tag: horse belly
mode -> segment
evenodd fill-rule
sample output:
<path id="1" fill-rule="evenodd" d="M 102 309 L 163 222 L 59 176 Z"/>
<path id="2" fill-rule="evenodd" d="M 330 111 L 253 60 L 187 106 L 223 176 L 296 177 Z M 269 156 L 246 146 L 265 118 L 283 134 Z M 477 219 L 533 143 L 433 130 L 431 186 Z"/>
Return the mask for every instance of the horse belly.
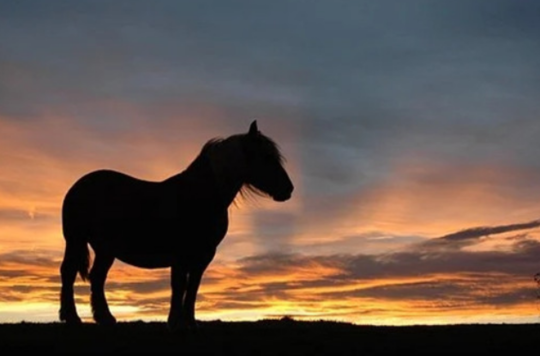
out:
<path id="1" fill-rule="evenodd" d="M 159 224 L 151 223 L 147 223 L 143 220 L 139 219 L 112 219 L 103 225 L 99 233 L 92 239 L 91 244 L 95 250 L 100 250 L 107 251 L 123 262 L 139 267 L 152 268 L 160 268 L 170 266 L 174 257 L 182 247 L 175 230 L 165 220 Z"/>
<path id="2" fill-rule="evenodd" d="M 173 264 L 174 260 L 174 255 L 170 254 L 150 254 L 146 253 L 142 254 L 130 253 L 117 253 L 116 258 L 125 263 L 136 267 L 150 269 L 165 268 L 169 267 Z"/>
<path id="3" fill-rule="evenodd" d="M 128 264 L 144 268 L 161 268 L 170 267 L 173 263 L 184 262 L 188 265 L 198 260 L 200 256 L 213 255 L 217 246 L 226 234 L 228 223 L 226 215 L 221 215 L 212 219 L 203 219 L 197 214 L 185 214 L 182 219 L 174 218 L 152 218 L 140 216 L 136 218 L 112 218 L 103 222 L 100 235 L 95 238 L 96 245 L 100 244 L 106 249 L 110 251 L 121 261 Z"/>

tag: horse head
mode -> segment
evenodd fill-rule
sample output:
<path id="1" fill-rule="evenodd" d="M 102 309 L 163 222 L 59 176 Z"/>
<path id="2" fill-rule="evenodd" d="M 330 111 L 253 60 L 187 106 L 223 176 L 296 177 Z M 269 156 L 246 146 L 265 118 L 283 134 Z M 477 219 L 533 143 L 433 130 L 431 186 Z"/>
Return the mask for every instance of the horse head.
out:
<path id="1" fill-rule="evenodd" d="M 284 158 L 280 151 L 278 146 L 273 140 L 266 136 L 258 129 L 256 120 L 251 123 L 248 133 L 245 135 L 243 145 L 246 164 L 246 176 L 245 183 L 248 187 L 271 197 L 276 201 L 281 202 L 285 201 L 291 198 L 294 187 L 290 178 L 283 165 Z"/>

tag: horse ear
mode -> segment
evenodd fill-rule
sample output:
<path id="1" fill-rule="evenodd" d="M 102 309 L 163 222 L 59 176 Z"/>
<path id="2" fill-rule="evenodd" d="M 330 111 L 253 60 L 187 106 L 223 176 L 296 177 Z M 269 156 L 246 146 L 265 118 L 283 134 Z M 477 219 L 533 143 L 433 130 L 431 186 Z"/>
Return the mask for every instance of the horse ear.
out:
<path id="1" fill-rule="evenodd" d="M 251 124 L 249 130 L 249 134 L 252 135 L 257 135 L 259 132 L 257 125 L 257 120 L 254 120 Z"/>

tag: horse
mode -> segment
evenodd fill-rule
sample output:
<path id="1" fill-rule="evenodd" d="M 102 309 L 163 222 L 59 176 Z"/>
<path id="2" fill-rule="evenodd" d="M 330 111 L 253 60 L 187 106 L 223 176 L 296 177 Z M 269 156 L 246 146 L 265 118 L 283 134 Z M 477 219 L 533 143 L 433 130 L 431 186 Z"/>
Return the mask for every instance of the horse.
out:
<path id="1" fill-rule="evenodd" d="M 251 124 L 247 133 L 214 138 L 204 144 L 198 156 L 181 172 L 160 181 L 143 180 L 117 171 L 105 169 L 93 171 L 79 178 L 67 191 L 62 204 L 62 230 L 65 242 L 64 256 L 60 267 L 61 283 L 59 319 L 66 324 L 78 324 L 82 322 L 76 310 L 73 287 L 78 273 L 82 279 L 90 283 L 90 299 L 93 319 L 97 324 L 108 325 L 115 324 L 116 320 L 109 310 L 104 288 L 108 272 L 116 259 L 130 265 L 144 269 L 170 268 L 171 297 L 167 324 L 170 329 L 196 329 L 195 307 L 197 294 L 204 272 L 215 256 L 217 248 L 226 235 L 228 228 L 228 209 L 238 194 L 251 193 L 272 198 L 277 202 L 284 202 L 291 198 L 294 187 L 284 167 L 284 158 L 276 142 L 258 130 L 256 119 Z M 94 252 L 93 264 L 90 270 L 89 244 Z"/>

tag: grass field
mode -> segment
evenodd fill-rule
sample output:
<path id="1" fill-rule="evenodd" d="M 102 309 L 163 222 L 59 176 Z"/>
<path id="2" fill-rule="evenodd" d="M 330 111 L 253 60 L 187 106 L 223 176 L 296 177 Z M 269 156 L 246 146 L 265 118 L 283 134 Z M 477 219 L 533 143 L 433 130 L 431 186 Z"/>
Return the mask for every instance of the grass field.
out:
<path id="1" fill-rule="evenodd" d="M 25 323 L 0 325 L 0 352 L 4 354 L 29 351 L 34 353 L 63 352 L 101 353 L 106 352 L 168 352 L 181 354 L 246 355 L 329 355 L 432 354 L 460 354 L 465 353 L 491 355 L 510 352 L 514 355 L 535 355 L 540 347 L 540 324 L 499 324 L 389 327 L 383 326 L 361 326 L 342 323 L 322 322 L 301 322 L 288 320 L 282 321 L 239 322 L 203 322 L 198 333 L 171 334 L 164 323 L 150 323 L 140 322 L 120 323 L 113 327 L 103 327 L 93 324 L 84 324 L 78 327 L 70 327 L 57 323 L 43 324 Z"/>

